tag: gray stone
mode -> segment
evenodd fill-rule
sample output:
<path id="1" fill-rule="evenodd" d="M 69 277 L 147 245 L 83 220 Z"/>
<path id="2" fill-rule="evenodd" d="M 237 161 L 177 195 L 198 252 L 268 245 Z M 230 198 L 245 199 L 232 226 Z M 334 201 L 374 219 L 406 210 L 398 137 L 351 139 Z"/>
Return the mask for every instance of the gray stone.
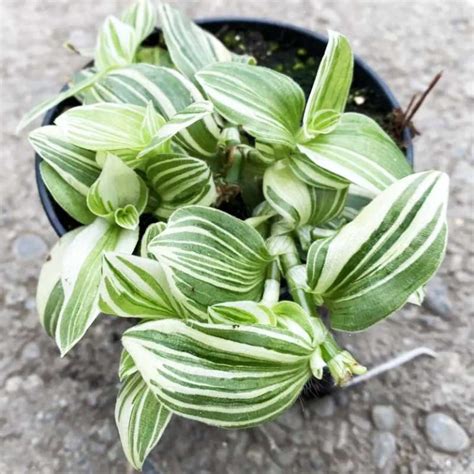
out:
<path id="1" fill-rule="evenodd" d="M 381 469 L 388 465 L 394 456 L 396 452 L 396 440 L 393 434 L 386 432 L 377 432 L 373 435 L 372 442 L 372 457 L 374 464 L 377 468 Z"/>
<path id="2" fill-rule="evenodd" d="M 40 355 L 40 349 L 37 343 L 33 342 L 28 342 L 24 347 L 22 351 L 22 358 L 28 360 L 33 360 L 37 359 Z"/>
<path id="3" fill-rule="evenodd" d="M 372 419 L 374 423 L 378 430 L 383 431 L 393 431 L 397 425 L 398 419 L 396 411 L 391 405 L 375 405 L 372 410 Z"/>
<path id="4" fill-rule="evenodd" d="M 439 316 L 446 317 L 450 317 L 452 313 L 452 305 L 449 296 L 448 289 L 443 280 L 439 277 L 434 277 L 426 287 L 426 294 L 423 305 L 427 310 Z"/>
<path id="5" fill-rule="evenodd" d="M 282 416 L 278 418 L 278 423 L 294 431 L 300 430 L 303 426 L 303 419 L 300 407 L 297 403 L 295 405 L 285 412 Z"/>
<path id="6" fill-rule="evenodd" d="M 464 430 L 454 419 L 443 413 L 433 413 L 428 415 L 425 421 L 425 428 L 427 437 L 430 444 L 436 449 L 451 453 L 456 453 L 466 449 L 469 445 L 469 440 L 468 436 Z"/>
<path id="7" fill-rule="evenodd" d="M 13 376 L 6 380 L 5 388 L 6 392 L 11 393 L 15 392 L 19 390 L 22 384 L 22 380 L 21 377 L 17 376 Z"/>
<path id="8" fill-rule="evenodd" d="M 362 416 L 355 413 L 350 413 L 349 418 L 350 422 L 356 427 L 362 430 L 363 431 L 370 431 L 371 427 L 371 425 L 368 419 Z"/>
<path id="9" fill-rule="evenodd" d="M 15 240 L 13 244 L 13 250 L 16 256 L 21 260 L 28 260 L 39 259 L 44 257 L 48 250 L 47 246 L 43 239 L 37 235 L 28 233 L 18 236 Z"/>
<path id="10" fill-rule="evenodd" d="M 335 406 L 334 399 L 330 396 L 326 396 L 316 401 L 311 405 L 311 409 L 316 416 L 317 417 L 325 418 L 333 415 L 335 411 Z"/>

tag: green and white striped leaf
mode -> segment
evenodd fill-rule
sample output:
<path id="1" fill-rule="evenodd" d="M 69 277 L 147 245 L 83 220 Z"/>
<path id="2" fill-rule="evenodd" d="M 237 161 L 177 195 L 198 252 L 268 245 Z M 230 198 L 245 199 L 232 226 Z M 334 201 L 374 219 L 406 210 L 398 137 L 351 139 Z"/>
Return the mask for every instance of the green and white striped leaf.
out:
<path id="1" fill-rule="evenodd" d="M 153 211 L 156 216 L 167 219 L 176 209 L 188 205 L 197 204 L 205 206 L 209 206 L 213 204 L 217 198 L 217 194 L 211 170 L 207 164 L 202 160 L 184 155 L 172 154 L 160 155 L 159 160 L 147 168 L 147 176 L 150 186 L 160 198 L 158 208 Z"/>
<path id="2" fill-rule="evenodd" d="M 132 358 L 128 352 L 124 349 L 122 349 L 120 360 L 118 373 L 119 379 L 122 382 L 127 378 L 134 374 L 138 372 L 138 370 Z"/>
<path id="3" fill-rule="evenodd" d="M 80 193 L 68 183 L 46 162 L 42 161 L 40 164 L 40 171 L 41 177 L 46 187 L 56 203 L 78 222 L 82 224 L 90 224 L 96 217 L 91 213 L 87 205 L 86 197 Z"/>
<path id="4" fill-rule="evenodd" d="M 312 244 L 308 256 L 308 283 L 315 295 L 321 297 L 331 313 L 332 326 L 339 330 L 355 331 L 364 329 L 384 318 L 404 305 L 409 297 L 432 277 L 442 261 L 446 244 L 446 210 L 448 194 L 448 177 L 442 173 L 433 171 L 410 175 L 392 185 L 367 205 L 353 221 L 343 227 L 334 237 L 317 241 Z"/>
<path id="5" fill-rule="evenodd" d="M 343 217 L 349 221 L 354 219 L 364 207 L 370 203 L 373 198 L 372 194 L 366 190 L 358 186 L 354 185 L 350 185 L 349 188 L 346 204 L 342 214 Z"/>
<path id="6" fill-rule="evenodd" d="M 40 156 L 47 163 L 59 174 L 62 179 L 83 196 L 86 196 L 90 187 L 97 179 L 101 171 L 100 167 L 95 160 L 95 154 L 94 152 L 75 145 L 69 141 L 60 128 L 53 126 L 45 126 L 32 131 L 29 136 L 29 140 L 34 149 Z"/>
<path id="7" fill-rule="evenodd" d="M 350 184 L 349 181 L 317 165 L 307 156 L 301 153 L 293 153 L 289 160 L 289 164 L 294 174 L 302 181 L 311 186 L 315 186 L 320 188 L 324 187 L 332 189 L 344 189 Z"/>
<path id="8" fill-rule="evenodd" d="M 160 66 L 169 68 L 173 68 L 173 64 L 170 56 L 167 50 L 158 46 L 152 47 L 140 47 L 137 51 L 135 58 L 135 63 L 145 63 L 150 64 L 156 66 Z"/>
<path id="9" fill-rule="evenodd" d="M 55 124 L 59 127 L 66 141 L 88 150 L 99 151 L 99 150 L 110 151 L 125 149 L 142 149 L 148 144 L 143 142 L 141 127 L 145 116 L 146 108 L 134 105 L 127 104 L 101 103 L 75 107 L 63 113 L 55 120 Z"/>
<path id="10" fill-rule="evenodd" d="M 98 73 L 90 76 L 83 80 L 75 83 L 68 88 L 52 98 L 49 98 L 43 101 L 34 107 L 27 113 L 23 117 L 17 127 L 16 133 L 18 133 L 35 119 L 42 115 L 47 111 L 65 100 L 83 92 L 97 82 L 102 76 L 102 75 Z"/>
<path id="11" fill-rule="evenodd" d="M 166 228 L 166 222 L 156 222 L 149 225 L 146 230 L 141 240 L 140 247 L 140 255 L 141 257 L 154 259 L 155 258 L 148 250 L 148 246 L 150 242 Z"/>
<path id="12" fill-rule="evenodd" d="M 180 112 L 179 112 L 167 121 L 159 130 L 149 145 L 139 153 L 138 158 L 147 160 L 154 157 L 161 150 L 163 145 L 183 130 L 211 114 L 213 110 L 212 104 L 207 101 L 193 103 Z"/>
<path id="13" fill-rule="evenodd" d="M 264 304 L 252 301 L 239 301 L 235 302 L 229 302 L 213 305 L 208 308 L 209 318 L 209 323 L 222 324 L 222 323 L 235 325 L 246 324 L 256 324 L 276 326 L 276 316 L 271 309 Z"/>
<path id="14" fill-rule="evenodd" d="M 317 204 L 316 209 L 311 223 L 315 225 L 321 225 L 331 221 L 341 215 L 345 208 L 348 194 L 348 187 L 343 189 L 315 188 Z"/>
<path id="15" fill-rule="evenodd" d="M 161 404 L 138 372 L 125 379 L 118 395 L 115 408 L 115 418 L 123 450 L 127 459 L 135 469 L 140 470 L 147 456 L 159 441 L 171 418 L 171 412 Z"/>
<path id="16" fill-rule="evenodd" d="M 139 220 L 139 216 L 144 210 L 148 200 L 148 189 L 142 178 L 134 171 L 130 168 L 119 158 L 114 155 L 109 153 L 107 157 L 102 171 L 99 177 L 89 190 L 87 197 L 87 203 L 89 208 L 95 215 L 106 218 L 116 223 L 120 226 L 129 229 L 134 229 L 138 226 Z"/>
<path id="17" fill-rule="evenodd" d="M 263 239 L 257 231 L 240 220 L 221 211 L 201 206 L 189 206 L 175 211 L 169 218 L 167 228 L 149 244 L 148 249 L 158 260 L 168 274 L 175 295 L 190 313 L 207 320 L 207 307 L 215 304 L 233 301 L 256 300 L 261 298 L 266 268 L 271 259 Z"/>
<path id="18" fill-rule="evenodd" d="M 138 64 L 110 72 L 106 77 L 96 83 L 89 91 L 86 99 L 87 103 L 105 102 L 122 103 L 140 105 L 144 107 L 151 101 L 157 111 L 167 119 L 171 118 L 193 103 L 203 101 L 204 97 L 197 87 L 188 79 L 177 71 L 172 69 L 144 64 Z M 182 131 L 173 139 L 194 156 L 205 157 L 215 157 L 220 131 L 212 115 L 208 115 Z"/>
<path id="19" fill-rule="evenodd" d="M 124 11 L 121 17 L 121 21 L 131 26 L 135 32 L 138 43 L 140 43 L 152 33 L 157 23 L 157 15 L 155 7 L 150 0 L 138 0 Z"/>
<path id="20" fill-rule="evenodd" d="M 151 100 L 147 105 L 141 129 L 143 143 L 150 143 L 154 137 L 158 134 L 159 130 L 165 125 L 166 121 L 155 109 Z"/>
<path id="21" fill-rule="evenodd" d="M 293 403 L 310 375 L 309 359 L 314 349 L 303 339 L 285 330 L 259 325 L 243 325 L 188 323 L 178 320 L 162 320 L 141 324 L 126 331 L 122 339 L 124 347 L 129 352 L 142 376 L 159 400 L 171 411 L 182 416 L 209 424 L 229 428 L 241 428 L 253 426 L 274 418 Z"/>
<path id="22" fill-rule="evenodd" d="M 280 160 L 275 163 L 265 171 L 263 182 L 263 192 L 266 200 L 281 217 L 293 227 L 298 227 L 307 224 L 312 221 L 317 209 L 317 202 L 316 189 L 307 185 L 295 176 L 290 167 L 287 160 Z"/>
<path id="23" fill-rule="evenodd" d="M 348 113 L 343 115 L 337 129 L 326 135 L 320 135 L 308 142 L 298 145 L 299 150 L 307 156 L 315 165 L 341 177 L 369 191 L 374 195 L 379 193 L 398 180 L 408 175 L 412 172 L 411 168 L 400 149 L 375 121 L 363 115 L 355 113 Z"/>
<path id="24" fill-rule="evenodd" d="M 160 263 L 152 259 L 108 252 L 104 256 L 102 266 L 102 275 L 99 293 L 99 308 L 104 313 L 117 316 L 148 319 L 171 318 L 183 316 L 183 311 L 179 304 L 174 300 L 165 274 Z"/>
<path id="25" fill-rule="evenodd" d="M 304 94 L 300 86 L 289 77 L 267 68 L 242 64 L 216 63 L 200 71 L 196 76 L 198 81 L 214 105 L 217 111 L 227 120 L 235 125 L 240 125 L 251 135 L 262 142 L 274 144 L 293 149 L 296 144 L 296 136 L 299 130 L 305 102 Z"/>
<path id="26" fill-rule="evenodd" d="M 61 280 L 64 292 L 65 301 L 57 323 L 55 338 L 62 355 L 66 354 L 82 337 L 98 315 L 98 293 L 103 252 L 114 251 L 128 253 L 132 253 L 138 240 L 138 231 L 124 230 L 98 217 L 93 223 L 82 228 L 67 248 L 63 258 L 63 263 L 61 273 Z"/>
<path id="27" fill-rule="evenodd" d="M 132 63 L 137 48 L 141 41 L 138 36 L 133 27 L 113 16 L 108 16 L 104 22 L 99 33 L 95 53 L 95 60 L 94 64 L 98 71 L 107 71 L 113 68 L 125 66 Z"/>
<path id="28" fill-rule="evenodd" d="M 67 248 L 82 228 L 77 228 L 61 237 L 51 250 L 49 255 L 42 267 L 39 277 L 36 293 L 36 303 L 40 321 L 45 330 L 49 336 L 54 337 L 58 319 L 60 313 L 64 302 L 64 293 L 61 281 L 61 274 L 64 256 Z"/>
<path id="29" fill-rule="evenodd" d="M 191 21 L 178 10 L 168 5 L 159 3 L 158 7 L 158 11 L 165 42 L 173 62 L 176 67 L 186 76 L 190 79 L 194 81 L 195 74 L 206 66 L 218 62 L 250 62 L 255 61 L 251 57 L 244 55 L 242 56 L 231 53 L 217 38 L 204 30 Z"/>
<path id="30" fill-rule="evenodd" d="M 353 76 L 353 56 L 350 44 L 345 36 L 330 30 L 328 44 L 316 76 L 303 117 L 303 130 L 307 137 L 320 133 L 326 133 L 331 128 L 328 124 L 328 119 L 331 114 L 332 127 L 340 120 L 338 114 L 344 112 Z M 336 112 L 328 115 L 327 111 Z"/>

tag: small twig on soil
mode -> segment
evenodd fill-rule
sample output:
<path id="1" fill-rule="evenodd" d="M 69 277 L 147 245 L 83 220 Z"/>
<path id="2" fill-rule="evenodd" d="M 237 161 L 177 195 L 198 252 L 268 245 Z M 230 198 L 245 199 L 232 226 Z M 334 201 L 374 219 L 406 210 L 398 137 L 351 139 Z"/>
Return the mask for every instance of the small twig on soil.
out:
<path id="1" fill-rule="evenodd" d="M 280 448 L 271 434 L 269 433 L 264 425 L 259 426 L 255 427 L 255 429 L 262 433 L 268 442 L 269 444 L 270 450 L 273 451 L 279 452 Z"/>
<path id="2" fill-rule="evenodd" d="M 367 381 L 388 371 L 403 365 L 413 359 L 423 355 L 426 355 L 433 358 L 437 358 L 437 354 L 432 350 L 426 347 L 420 347 L 413 350 L 403 353 L 396 357 L 371 369 L 362 375 L 355 377 L 345 385 L 343 388 L 351 387 Z"/>
<path id="3" fill-rule="evenodd" d="M 427 88 L 416 101 L 416 94 L 413 98 L 404 114 L 404 120 L 402 123 L 402 128 L 408 125 L 412 120 L 414 116 L 421 106 L 430 92 L 432 91 L 435 86 L 442 77 L 443 71 L 440 71 L 432 80 Z"/>

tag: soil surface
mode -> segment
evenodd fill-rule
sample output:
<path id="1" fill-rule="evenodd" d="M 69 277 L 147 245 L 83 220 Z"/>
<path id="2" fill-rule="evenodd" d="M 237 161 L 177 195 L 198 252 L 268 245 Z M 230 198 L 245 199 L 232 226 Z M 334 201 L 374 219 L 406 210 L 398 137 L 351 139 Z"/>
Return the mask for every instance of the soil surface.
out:
<path id="1" fill-rule="evenodd" d="M 143 471 L 148 474 L 299 473 L 474 473 L 472 433 L 474 394 L 472 327 L 474 273 L 472 191 L 474 184 L 474 163 L 472 158 L 473 102 L 473 20 L 471 1 L 429 1 L 396 2 L 369 0 L 300 0 L 274 1 L 196 0 L 179 2 L 190 16 L 234 15 L 276 18 L 321 32 L 329 28 L 343 32 L 350 38 L 354 48 L 388 83 L 405 106 L 413 93 L 423 91 L 440 68 L 444 70 L 443 78 L 416 117 L 416 124 L 422 135 L 416 139 L 415 169 L 437 168 L 450 173 L 452 182 L 449 218 L 451 232 L 446 259 L 437 278 L 430 287 L 426 307 L 409 307 L 363 334 L 343 335 L 346 344 L 369 368 L 407 350 L 426 345 L 438 353 L 437 359 L 421 358 L 366 383 L 319 400 L 300 402 L 278 420 L 256 430 L 224 431 L 175 417 Z M 62 360 L 53 342 L 45 335 L 37 319 L 34 297 L 39 268 L 56 238 L 40 206 L 34 181 L 33 153 L 25 137 L 13 133 L 21 115 L 40 100 L 55 93 L 71 73 L 85 63 L 83 58 L 72 56 L 59 45 L 68 40 L 80 47 L 93 45 L 96 28 L 108 13 L 119 12 L 128 2 L 124 0 L 70 2 L 66 0 L 2 0 L 0 10 L 2 50 L 2 172 L 0 176 L 1 261 L 0 266 L 0 429 L 0 473 L 132 473 L 123 456 L 112 416 L 118 383 L 116 373 L 120 350 L 119 336 L 127 322 L 101 318 L 73 352 Z"/>

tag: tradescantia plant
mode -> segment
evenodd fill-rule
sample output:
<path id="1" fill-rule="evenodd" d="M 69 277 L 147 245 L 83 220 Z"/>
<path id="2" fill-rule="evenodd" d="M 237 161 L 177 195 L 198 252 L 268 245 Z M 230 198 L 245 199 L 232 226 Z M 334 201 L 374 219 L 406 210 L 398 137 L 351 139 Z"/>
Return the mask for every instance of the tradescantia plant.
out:
<path id="1" fill-rule="evenodd" d="M 65 111 L 51 125 L 35 129 L 28 138 L 41 159 L 41 176 L 53 199 L 81 225 L 61 237 L 41 271 L 37 294 L 38 311 L 44 327 L 64 355 L 77 344 L 100 313 L 129 318 L 134 325 L 123 334 L 119 376 L 122 383 L 114 413 L 126 457 L 137 470 L 159 440 L 173 414 L 227 428 L 251 427 L 276 417 L 296 400 L 306 382 L 328 370 L 337 385 L 366 370 L 350 353 L 339 346 L 320 316 L 320 307 L 327 308 L 332 329 L 360 332 L 388 316 L 408 302 L 420 303 L 424 287 L 442 261 L 446 243 L 447 176 L 434 170 L 414 174 L 397 145 L 375 121 L 361 114 L 344 112 L 352 79 L 353 55 L 347 38 L 332 31 L 308 100 L 298 84 L 279 72 L 256 65 L 254 58 L 232 54 L 220 41 L 166 5 L 158 5 L 158 15 L 167 49 L 140 46 L 156 25 L 156 11 L 148 0 L 138 1 L 119 18 L 109 17 L 99 32 L 93 65 L 77 74 L 66 91 L 27 114 L 21 126 L 67 97 L 75 96 L 82 104 Z M 223 202 L 237 202 L 247 218 L 243 220 L 220 209 Z"/>

